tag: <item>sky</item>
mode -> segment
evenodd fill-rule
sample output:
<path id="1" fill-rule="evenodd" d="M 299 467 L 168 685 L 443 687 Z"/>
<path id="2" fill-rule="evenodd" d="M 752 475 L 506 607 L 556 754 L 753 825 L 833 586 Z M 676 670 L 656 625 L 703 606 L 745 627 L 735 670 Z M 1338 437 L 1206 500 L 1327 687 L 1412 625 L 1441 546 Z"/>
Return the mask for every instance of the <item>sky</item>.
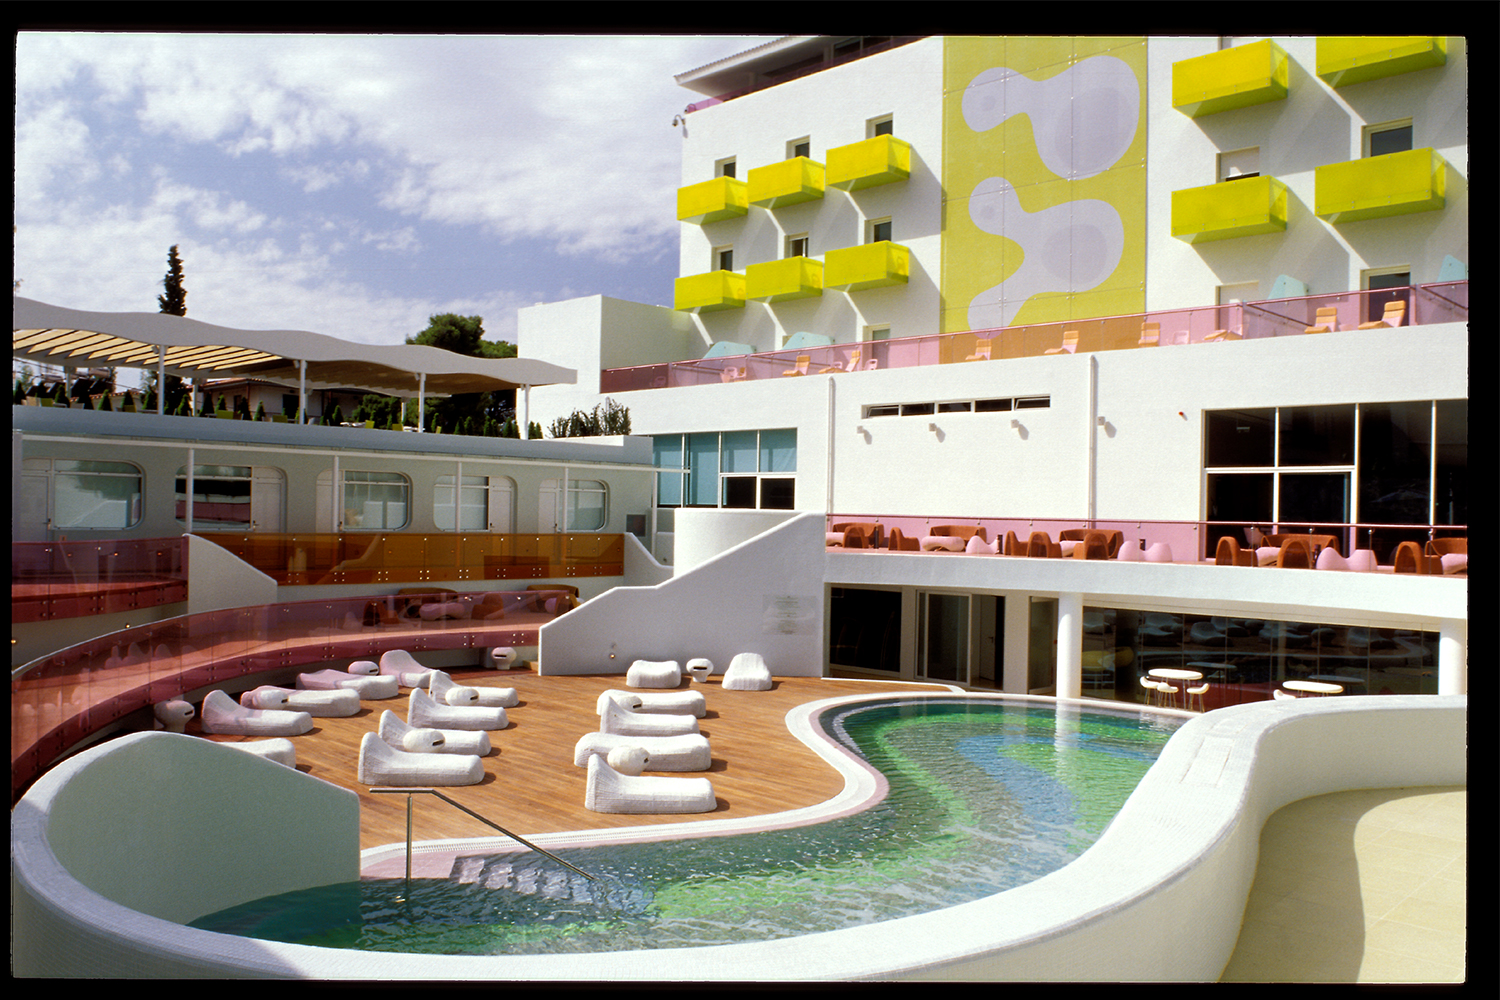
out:
<path id="1" fill-rule="evenodd" d="M 776 36 L 179 34 L 22 31 L 16 37 L 14 278 L 21 296 L 84 310 L 156 312 L 170 245 L 180 247 L 189 317 L 241 329 L 304 329 L 363 343 L 397 344 L 426 327 L 431 314 L 482 315 L 487 339 L 515 341 L 517 308 L 595 294 L 670 306 L 677 261 L 681 129 L 672 120 L 699 96 L 675 84 L 673 76 L 769 41 Z"/>

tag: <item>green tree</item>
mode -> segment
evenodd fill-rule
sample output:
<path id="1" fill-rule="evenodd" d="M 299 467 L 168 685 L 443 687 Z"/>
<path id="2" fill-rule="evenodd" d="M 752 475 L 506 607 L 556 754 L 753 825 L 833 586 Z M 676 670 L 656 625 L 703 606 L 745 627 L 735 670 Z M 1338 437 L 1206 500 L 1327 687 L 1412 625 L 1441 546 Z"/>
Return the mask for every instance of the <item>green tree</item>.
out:
<path id="1" fill-rule="evenodd" d="M 424 331 L 406 340 L 408 344 L 431 346 L 469 357 L 492 358 L 517 357 L 516 346 L 506 341 L 491 341 L 484 338 L 483 317 L 448 314 L 430 315 L 429 325 Z M 487 418 L 500 422 L 514 415 L 515 390 L 500 390 L 495 392 L 458 394 L 439 401 L 429 401 L 426 409 L 429 415 L 435 415 L 439 426 L 456 433 L 482 433 Z M 466 426 L 463 421 L 464 416 L 472 418 Z"/>
<path id="2" fill-rule="evenodd" d="M 178 245 L 173 244 L 169 249 L 167 274 L 163 277 L 164 293 L 158 296 L 159 313 L 180 316 L 186 316 L 186 290 L 183 284 L 184 271 L 182 261 L 178 254 Z M 164 413 L 176 413 L 180 407 L 180 400 L 185 392 L 183 381 L 179 376 L 168 375 L 166 381 Z M 148 368 L 145 385 L 149 389 L 155 389 L 156 373 L 155 368 Z"/>

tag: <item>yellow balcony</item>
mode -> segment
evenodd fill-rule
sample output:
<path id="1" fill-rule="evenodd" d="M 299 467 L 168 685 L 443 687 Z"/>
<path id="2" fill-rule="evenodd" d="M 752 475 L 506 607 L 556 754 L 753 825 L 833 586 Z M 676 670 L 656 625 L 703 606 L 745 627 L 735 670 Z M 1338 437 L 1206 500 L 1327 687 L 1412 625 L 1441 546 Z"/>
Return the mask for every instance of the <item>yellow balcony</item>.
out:
<path id="1" fill-rule="evenodd" d="M 1238 237 L 1285 231 L 1287 222 L 1287 187 L 1275 178 L 1262 176 L 1229 181 L 1201 187 L 1172 192 L 1171 223 L 1173 237 L 1193 244 Z"/>
<path id="2" fill-rule="evenodd" d="M 852 292 L 907 283 L 910 273 L 909 250 L 888 240 L 830 251 L 825 256 L 825 287 Z"/>
<path id="3" fill-rule="evenodd" d="M 708 312 L 744 307 L 746 299 L 746 277 L 735 272 L 721 270 L 703 274 L 681 277 L 674 281 L 674 310 Z"/>
<path id="4" fill-rule="evenodd" d="M 1360 36 L 1348 37 L 1317 37 L 1316 50 L 1316 74 L 1331 86 L 1339 87 L 1442 65 L 1446 62 L 1446 36 Z"/>
<path id="5" fill-rule="evenodd" d="M 1339 223 L 1394 216 L 1441 209 L 1445 205 L 1446 164 L 1440 155 L 1430 147 L 1320 166 L 1315 171 L 1315 215 L 1334 223 Z"/>
<path id="6" fill-rule="evenodd" d="M 1192 118 L 1284 99 L 1288 91 L 1288 60 L 1285 51 L 1269 39 L 1216 52 L 1173 63 L 1173 107 Z"/>
<path id="7" fill-rule="evenodd" d="M 750 203 L 768 209 L 777 208 L 823 198 L 825 186 L 825 168 L 823 164 L 815 162 L 806 157 L 795 157 L 787 160 L 751 169 L 748 180 Z"/>
<path id="8" fill-rule="evenodd" d="M 826 181 L 828 187 L 849 191 L 908 180 L 911 168 L 911 145 L 889 135 L 881 135 L 864 141 L 828 150 Z"/>
<path id="9" fill-rule="evenodd" d="M 747 185 L 744 181 L 731 177 L 718 177 L 711 180 L 678 188 L 678 221 L 700 224 L 714 222 L 746 215 L 748 211 Z"/>
<path id="10" fill-rule="evenodd" d="M 754 301 L 777 302 L 821 296 L 823 288 L 824 268 L 823 262 L 804 257 L 792 257 L 747 266 L 746 271 L 746 298 Z"/>

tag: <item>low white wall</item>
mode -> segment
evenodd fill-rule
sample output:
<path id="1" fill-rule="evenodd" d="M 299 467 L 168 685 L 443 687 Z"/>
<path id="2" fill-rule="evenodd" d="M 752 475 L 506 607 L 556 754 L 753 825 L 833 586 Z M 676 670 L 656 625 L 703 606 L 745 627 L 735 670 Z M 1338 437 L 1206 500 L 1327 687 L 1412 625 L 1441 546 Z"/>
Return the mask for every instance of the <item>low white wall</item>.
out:
<path id="1" fill-rule="evenodd" d="M 902 979 L 1047 981 L 1216 981 L 1233 951 L 1253 876 L 1263 823 L 1277 808 L 1305 797 L 1350 789 L 1466 784 L 1467 696 L 1364 696 L 1262 703 L 1223 709 L 1195 718 L 1178 731 L 1101 839 L 1075 862 L 1033 883 L 971 903 L 885 923 L 753 944 L 585 955 L 447 956 L 362 953 L 265 942 L 195 931 L 126 909 L 80 886 L 47 849 L 44 821 L 51 796 L 34 797 L 56 770 L 28 794 L 12 821 L 13 964 L 19 975 L 265 975 L 360 979 L 640 981 Z M 170 872 L 186 879 L 218 869 L 171 856 Z M 821 739 L 804 713 L 792 730 L 809 743 Z M 1056 702 L 1061 717 L 1091 707 L 1085 702 Z M 92 750 L 71 762 L 80 772 L 98 757 Z"/>
<path id="2" fill-rule="evenodd" d="M 703 508 L 681 508 L 674 513 L 674 569 L 680 574 L 710 560 L 736 546 L 798 516 L 796 512 Z"/>
<path id="3" fill-rule="evenodd" d="M 695 657 L 708 657 L 721 673 L 738 652 L 760 652 L 775 676 L 818 676 L 822 674 L 823 570 L 822 558 L 806 555 L 823 551 L 824 517 L 820 514 L 802 514 L 735 546 L 688 571 L 678 568 L 672 579 L 652 587 L 618 587 L 544 625 L 540 631 L 540 673 L 547 674 L 624 673 L 635 659 L 686 661 Z"/>
<path id="4" fill-rule="evenodd" d="M 626 532 L 624 536 L 624 576 L 625 586 L 654 586 L 672 578 L 674 571 L 672 566 L 664 565 L 655 558 L 635 535 Z"/>
<path id="5" fill-rule="evenodd" d="M 210 540 L 188 533 L 185 537 L 187 546 L 188 591 L 187 614 L 196 614 L 225 609 L 278 603 L 278 585 L 274 579 Z"/>
<path id="6" fill-rule="evenodd" d="M 11 827 L 12 963 L 18 976 L 110 976 L 200 974 L 222 967 L 193 961 L 193 936 L 220 937 L 182 927 L 179 923 L 263 896 L 359 878 L 359 808 L 357 795 L 284 766 L 212 741 L 171 733 L 137 733 L 86 750 L 44 774 L 13 810 Z M 240 953 L 254 953 L 256 943 L 247 940 Z M 171 957 L 179 949 L 190 957 Z"/>

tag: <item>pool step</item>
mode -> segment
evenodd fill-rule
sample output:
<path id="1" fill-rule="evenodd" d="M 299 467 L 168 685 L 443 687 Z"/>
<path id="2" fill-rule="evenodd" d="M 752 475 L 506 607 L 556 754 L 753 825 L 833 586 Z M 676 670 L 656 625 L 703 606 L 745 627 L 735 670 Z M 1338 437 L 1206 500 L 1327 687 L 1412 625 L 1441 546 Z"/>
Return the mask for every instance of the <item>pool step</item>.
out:
<path id="1" fill-rule="evenodd" d="M 650 903 L 652 893 L 644 886 L 628 885 L 613 877 L 605 877 L 592 881 L 556 865 L 543 857 L 523 854 L 493 856 L 456 856 L 449 879 L 458 884 L 481 885 L 488 889 L 512 891 L 518 894 L 606 907 L 611 910 L 639 913 Z"/>

